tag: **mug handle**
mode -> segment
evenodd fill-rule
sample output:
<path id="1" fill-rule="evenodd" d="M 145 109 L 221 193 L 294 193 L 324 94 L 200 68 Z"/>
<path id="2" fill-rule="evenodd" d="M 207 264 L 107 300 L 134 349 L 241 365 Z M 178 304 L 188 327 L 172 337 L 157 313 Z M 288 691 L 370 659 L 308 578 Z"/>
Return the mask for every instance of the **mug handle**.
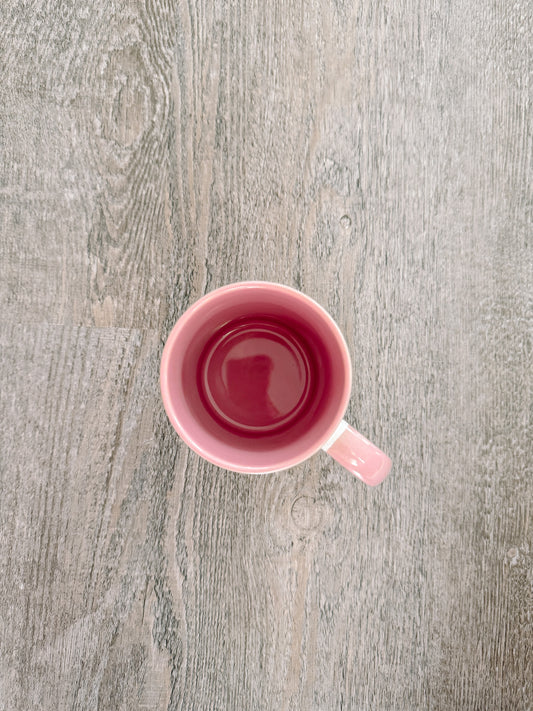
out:
<path id="1" fill-rule="evenodd" d="M 343 419 L 333 434 L 321 448 L 330 455 L 345 468 L 368 485 L 375 486 L 383 481 L 391 470 L 391 461 L 388 456 L 352 427 Z"/>

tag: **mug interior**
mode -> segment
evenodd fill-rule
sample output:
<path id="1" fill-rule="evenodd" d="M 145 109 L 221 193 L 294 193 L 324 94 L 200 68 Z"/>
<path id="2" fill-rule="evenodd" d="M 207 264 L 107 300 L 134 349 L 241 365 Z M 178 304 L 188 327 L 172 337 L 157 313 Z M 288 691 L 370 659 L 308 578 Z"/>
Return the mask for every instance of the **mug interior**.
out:
<path id="1" fill-rule="evenodd" d="M 242 282 L 217 289 L 201 299 L 185 312 L 173 329 L 164 348 L 161 366 L 161 387 L 165 408 L 173 426 L 190 447 L 207 460 L 230 470 L 257 473 L 275 471 L 295 465 L 314 453 L 331 435 L 346 410 L 351 386 L 351 365 L 346 345 L 338 327 L 326 311 L 310 298 L 291 288 L 266 282 Z"/>

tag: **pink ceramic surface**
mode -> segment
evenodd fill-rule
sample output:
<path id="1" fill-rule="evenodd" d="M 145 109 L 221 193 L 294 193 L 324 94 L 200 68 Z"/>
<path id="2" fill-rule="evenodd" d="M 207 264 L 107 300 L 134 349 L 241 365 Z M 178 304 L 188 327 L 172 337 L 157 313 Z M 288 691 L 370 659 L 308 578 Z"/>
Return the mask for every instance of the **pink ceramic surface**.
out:
<path id="1" fill-rule="evenodd" d="M 379 484 L 390 471 L 390 459 L 342 420 L 351 391 L 351 363 L 344 338 L 332 318 L 313 300 L 292 288 L 267 282 L 243 282 L 226 286 L 207 294 L 186 311 L 171 331 L 163 352 L 160 375 L 163 402 L 172 425 L 188 445 L 201 456 L 220 467 L 243 473 L 267 473 L 288 468 L 302 462 L 322 447 L 345 467 L 369 485 Z"/>

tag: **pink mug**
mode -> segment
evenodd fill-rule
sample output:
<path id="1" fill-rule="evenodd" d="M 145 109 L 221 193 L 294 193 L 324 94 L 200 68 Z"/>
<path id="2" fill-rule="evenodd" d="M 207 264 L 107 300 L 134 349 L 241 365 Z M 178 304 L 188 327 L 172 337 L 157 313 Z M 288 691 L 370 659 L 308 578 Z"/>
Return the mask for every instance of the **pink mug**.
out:
<path id="1" fill-rule="evenodd" d="M 378 485 L 390 471 L 391 461 L 385 454 L 343 420 L 351 389 L 351 363 L 346 343 L 336 323 L 319 304 L 295 289 L 270 282 L 249 281 L 227 285 L 204 296 L 184 313 L 173 328 L 164 347 L 160 371 L 160 382 L 164 407 L 173 426 L 189 447 L 209 462 L 229 470 L 245 473 L 270 473 L 298 465 L 322 448 L 347 469 L 370 486 Z"/>

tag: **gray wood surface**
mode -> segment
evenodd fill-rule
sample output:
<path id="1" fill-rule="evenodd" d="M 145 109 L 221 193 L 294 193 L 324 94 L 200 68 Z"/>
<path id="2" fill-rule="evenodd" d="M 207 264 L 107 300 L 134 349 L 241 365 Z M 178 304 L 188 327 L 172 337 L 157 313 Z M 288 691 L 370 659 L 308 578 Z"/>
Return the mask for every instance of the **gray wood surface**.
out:
<path id="1" fill-rule="evenodd" d="M 132 709 L 317 711 L 514 710 L 533 709 L 533 531 L 531 336 L 533 328 L 531 52 L 533 12 L 531 0 L 336 1 L 295 3 L 247 1 L 3 0 L 0 10 L 0 685 L 0 711 Z M 203 293 L 223 284 L 249 278 L 274 280 L 300 288 L 323 304 L 340 323 L 353 355 L 354 388 L 347 418 L 391 455 L 395 468 L 386 483 L 368 490 L 322 453 L 289 472 L 257 477 L 224 472 L 201 461 L 181 443 L 164 414 L 158 390 L 158 365 L 165 338 L 179 315 Z"/>

